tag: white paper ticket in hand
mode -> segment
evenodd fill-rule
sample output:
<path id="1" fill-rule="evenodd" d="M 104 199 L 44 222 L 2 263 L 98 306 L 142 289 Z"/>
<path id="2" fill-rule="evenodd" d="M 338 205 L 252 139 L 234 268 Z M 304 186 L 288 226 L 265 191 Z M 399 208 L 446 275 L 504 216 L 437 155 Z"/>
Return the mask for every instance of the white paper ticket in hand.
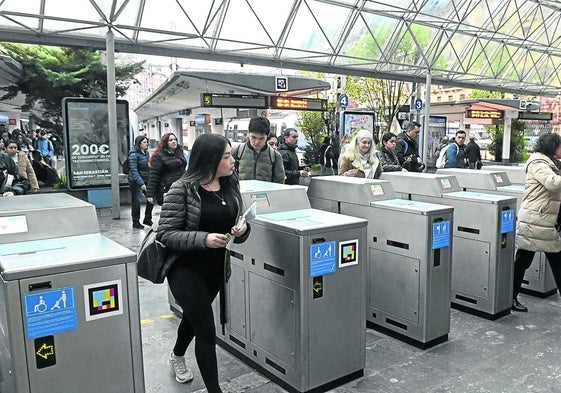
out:
<path id="1" fill-rule="evenodd" d="M 257 202 L 253 201 L 252 203 L 244 213 L 239 218 L 236 225 L 236 229 L 241 229 L 244 224 L 247 220 L 250 220 L 256 217 L 256 214 Z"/>
<path id="2" fill-rule="evenodd" d="M 250 220 L 256 217 L 257 202 L 254 201 L 243 214 L 239 217 L 235 227 L 239 230 L 243 227 L 244 223 L 248 220 Z M 227 245 L 226 247 L 228 250 L 233 242 L 234 242 L 235 238 L 233 235 L 229 240 Z"/>

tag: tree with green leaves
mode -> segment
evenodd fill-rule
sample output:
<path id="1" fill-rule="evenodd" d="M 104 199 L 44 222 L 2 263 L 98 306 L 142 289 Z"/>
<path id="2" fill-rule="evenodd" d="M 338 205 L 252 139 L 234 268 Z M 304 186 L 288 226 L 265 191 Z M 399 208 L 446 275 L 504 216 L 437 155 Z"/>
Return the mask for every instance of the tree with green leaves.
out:
<path id="1" fill-rule="evenodd" d="M 304 111 L 298 113 L 298 126 L 302 132 L 310 142 L 306 147 L 304 155 L 306 162 L 310 165 L 315 164 L 315 158 L 320 147 L 322 138 L 327 135 L 326 130 L 326 123 L 324 118 L 322 112 L 312 111 Z"/>
<path id="2" fill-rule="evenodd" d="M 44 46 L 9 43 L 1 43 L 0 53 L 10 57 L 19 62 L 23 67 L 23 74 L 16 84 L 2 88 L 6 92 L 0 99 L 4 100 L 14 98 L 20 93 L 25 95 L 25 109 L 30 110 L 30 118 L 42 128 L 50 129 L 58 134 L 62 132 L 62 115 L 61 102 L 64 97 L 107 98 L 107 81 L 106 66 L 102 63 L 102 52 L 87 49 Z M 123 96 L 131 84 L 135 81 L 135 76 L 143 69 L 143 62 L 115 65 L 116 93 L 117 97 Z"/>
<path id="3" fill-rule="evenodd" d="M 524 159 L 524 155 L 526 142 L 524 138 L 524 130 L 526 126 L 525 122 L 517 119 L 512 119 L 511 127 L 510 150 L 509 162 L 520 162 Z M 489 152 L 494 155 L 496 162 L 502 162 L 502 154 L 504 130 L 504 124 L 499 125 L 491 125 L 486 127 L 488 133 L 491 137 L 492 141 L 488 148 Z"/>

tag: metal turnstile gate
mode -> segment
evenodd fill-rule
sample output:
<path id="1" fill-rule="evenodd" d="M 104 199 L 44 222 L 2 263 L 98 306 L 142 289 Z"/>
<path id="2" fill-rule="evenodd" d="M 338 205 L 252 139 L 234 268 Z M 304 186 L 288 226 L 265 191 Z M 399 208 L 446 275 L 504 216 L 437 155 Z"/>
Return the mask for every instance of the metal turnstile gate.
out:
<path id="1" fill-rule="evenodd" d="M 1 393 L 26 393 L 55 392 L 59 393 L 144 392 L 142 351 L 135 253 L 101 235 L 94 206 L 65 194 L 52 194 L 19 196 L 0 204 L 0 389 Z"/>
<path id="2" fill-rule="evenodd" d="M 348 177 L 313 177 L 308 190 L 308 194 L 312 207 L 368 219 L 367 313 L 366 318 L 371 326 L 422 348 L 428 348 L 446 340 L 450 329 L 450 288 L 452 247 L 450 230 L 453 225 L 453 211 L 452 207 L 416 201 L 409 201 L 395 198 L 390 182 L 383 180 L 371 180 Z"/>
<path id="3" fill-rule="evenodd" d="M 390 180 L 395 192 L 404 199 L 446 204 L 454 208 L 453 246 L 451 299 L 453 307 L 491 319 L 496 319 L 508 314 L 512 305 L 512 286 L 514 247 L 514 232 L 516 199 L 488 193 L 462 191 L 455 176 L 436 174 L 396 172 L 382 173 L 382 179 Z"/>

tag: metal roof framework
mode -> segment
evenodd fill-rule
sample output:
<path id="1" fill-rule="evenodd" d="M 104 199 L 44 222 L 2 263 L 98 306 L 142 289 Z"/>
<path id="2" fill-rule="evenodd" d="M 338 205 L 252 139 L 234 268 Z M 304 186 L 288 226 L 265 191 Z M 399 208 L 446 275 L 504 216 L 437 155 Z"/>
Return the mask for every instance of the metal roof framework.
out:
<path id="1" fill-rule="evenodd" d="M 491 90 L 538 96 L 555 96 L 561 93 L 561 3 L 556 0 L 278 0 L 274 2 L 259 0 L 72 0 L 0 0 L 0 41 L 105 49 L 107 32 L 109 28 L 115 35 L 115 51 L 122 52 L 207 60 L 409 81 L 424 83 L 427 73 L 431 74 L 432 84 Z"/>

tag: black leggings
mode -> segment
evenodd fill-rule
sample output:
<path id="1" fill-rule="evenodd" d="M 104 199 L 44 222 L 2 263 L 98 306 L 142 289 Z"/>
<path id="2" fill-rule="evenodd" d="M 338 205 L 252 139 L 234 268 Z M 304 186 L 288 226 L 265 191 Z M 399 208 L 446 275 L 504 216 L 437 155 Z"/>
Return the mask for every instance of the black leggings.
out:
<path id="1" fill-rule="evenodd" d="M 173 349 L 174 355 L 183 356 L 194 337 L 196 338 L 195 345 L 195 357 L 208 393 L 221 393 L 218 381 L 218 374 L 216 352 L 216 338 L 213 314 L 211 305 L 221 286 L 221 277 L 214 277 L 210 274 L 206 275 L 192 269 L 178 262 L 170 270 L 167 277 L 170 289 L 176 300 L 183 310 L 183 317 L 178 328 L 176 343 Z"/>
<path id="2" fill-rule="evenodd" d="M 517 298 L 521 288 L 525 272 L 531 264 L 535 254 L 535 251 L 531 251 L 520 249 L 518 249 L 516 253 L 514 268 L 513 295 L 513 299 Z M 545 253 L 553 274 L 559 293 L 561 293 L 561 251 L 556 253 Z"/>

